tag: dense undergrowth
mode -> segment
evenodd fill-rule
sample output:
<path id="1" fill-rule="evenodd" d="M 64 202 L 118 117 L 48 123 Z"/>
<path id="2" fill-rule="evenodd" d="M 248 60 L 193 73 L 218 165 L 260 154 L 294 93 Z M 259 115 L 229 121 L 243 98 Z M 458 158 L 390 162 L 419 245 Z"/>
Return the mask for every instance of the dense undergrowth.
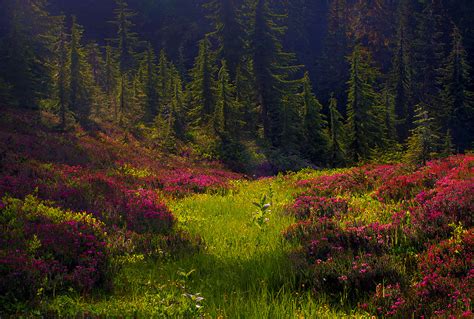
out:
<path id="1" fill-rule="evenodd" d="M 474 188 L 472 155 L 459 155 L 431 162 L 419 168 L 401 164 L 363 166 L 346 170 L 318 171 L 305 170 L 298 173 L 252 181 L 226 170 L 219 163 L 201 161 L 188 150 L 174 156 L 148 146 L 147 142 L 103 124 L 94 134 L 79 129 L 66 133 L 49 128 L 49 120 L 35 120 L 28 113 L 5 113 L 0 122 L 0 231 L 0 316 L 97 317 L 191 317 L 259 318 L 412 317 L 471 318 L 474 292 L 473 234 Z"/>

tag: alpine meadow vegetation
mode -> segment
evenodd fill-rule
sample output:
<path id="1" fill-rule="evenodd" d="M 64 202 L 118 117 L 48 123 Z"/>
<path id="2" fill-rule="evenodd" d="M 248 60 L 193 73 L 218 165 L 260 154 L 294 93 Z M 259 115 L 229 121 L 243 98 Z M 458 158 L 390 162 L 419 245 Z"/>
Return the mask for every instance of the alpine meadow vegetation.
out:
<path id="1" fill-rule="evenodd" d="M 2 0 L 0 14 L 0 318 L 474 318 L 474 131 L 473 31 L 474 2 L 470 0 L 327 0 L 174 0 L 110 0 L 104 1 Z"/>

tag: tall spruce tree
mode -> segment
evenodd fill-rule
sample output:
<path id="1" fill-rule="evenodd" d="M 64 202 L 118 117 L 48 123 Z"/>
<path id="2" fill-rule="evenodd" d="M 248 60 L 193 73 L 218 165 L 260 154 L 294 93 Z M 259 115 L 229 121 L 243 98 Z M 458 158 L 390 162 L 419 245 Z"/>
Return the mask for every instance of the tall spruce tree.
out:
<path id="1" fill-rule="evenodd" d="M 61 122 L 61 127 L 64 131 L 66 127 L 66 116 L 68 105 L 67 88 L 68 90 L 67 77 L 68 49 L 67 36 L 63 25 L 60 30 L 56 55 L 57 57 L 57 90 L 59 106 L 59 110 Z"/>
<path id="2" fill-rule="evenodd" d="M 470 80 L 470 67 L 467 62 L 467 54 L 464 48 L 462 37 L 458 28 L 454 26 L 452 34 L 452 44 L 445 68 L 442 70 L 443 74 L 441 81 L 443 88 L 442 95 L 443 113 L 439 115 L 445 124 L 444 130 L 449 130 L 452 134 L 455 145 L 462 151 L 472 146 L 474 131 L 472 125 L 474 117 L 473 115 L 474 109 L 474 94 L 469 89 L 471 85 Z"/>
<path id="3" fill-rule="evenodd" d="M 349 89 L 347 111 L 347 126 L 348 136 L 347 149 L 350 159 L 355 162 L 367 159 L 372 148 L 380 144 L 381 127 L 376 108 L 377 98 L 377 94 L 374 87 L 376 79 L 377 72 L 371 64 L 370 53 L 365 50 L 360 45 L 356 45 L 351 56 L 351 72 L 350 79 L 348 83 Z"/>
<path id="4" fill-rule="evenodd" d="M 397 134 L 399 142 L 403 142 L 407 139 L 413 118 L 412 102 L 413 98 L 412 79 L 413 74 L 412 59 L 412 52 L 413 26 L 412 22 L 413 8 L 411 5 L 411 0 L 401 0 L 398 6 L 398 29 L 396 37 L 396 46 L 393 59 L 392 74 L 392 79 L 394 95 Z"/>
<path id="5" fill-rule="evenodd" d="M 229 71 L 231 78 L 234 78 L 236 73 L 237 67 L 240 63 L 244 54 L 244 42 L 243 38 L 244 30 L 239 18 L 239 10 L 242 0 L 212 0 L 204 5 L 210 12 L 209 17 L 213 23 L 214 30 L 210 34 L 211 36 L 216 38 L 218 42 L 217 57 L 224 59 L 227 63 L 227 67 Z"/>
<path id="6" fill-rule="evenodd" d="M 329 162 L 332 167 L 336 167 L 341 166 L 345 163 L 345 153 L 344 148 L 345 132 L 344 127 L 343 118 L 339 112 L 337 104 L 337 99 L 332 95 L 329 102 L 329 115 L 330 119 L 329 124 L 330 139 L 329 158 Z"/>
<path id="7" fill-rule="evenodd" d="M 157 85 L 155 53 L 150 43 L 148 43 L 147 52 L 146 50 L 145 56 L 142 67 L 143 69 L 144 94 L 145 96 L 145 105 L 144 120 L 147 122 L 151 122 L 158 113 L 158 100 Z"/>
<path id="8" fill-rule="evenodd" d="M 216 133 L 221 139 L 230 140 L 236 140 L 236 136 L 238 131 L 238 117 L 239 119 L 238 111 L 239 109 L 235 95 L 235 86 L 231 83 L 226 61 L 222 60 L 220 69 L 218 73 L 217 86 L 216 105 L 214 119 L 214 128 Z"/>
<path id="9" fill-rule="evenodd" d="M 329 146 L 329 139 L 327 131 L 327 123 L 322 114 L 322 106 L 313 93 L 308 71 L 306 72 L 303 81 L 303 91 L 302 95 L 303 101 L 303 133 L 305 142 L 302 150 L 304 155 L 314 163 L 317 164 L 322 165 L 327 163 L 327 158 Z"/>
<path id="10" fill-rule="evenodd" d="M 294 94 L 296 90 L 290 78 L 291 74 L 299 70 L 300 67 L 294 65 L 294 55 L 283 51 L 281 40 L 284 33 L 285 29 L 279 22 L 287 16 L 275 14 L 270 7 L 270 1 L 266 0 L 258 0 L 255 5 L 253 27 L 253 31 L 251 37 L 251 42 L 253 62 L 253 71 L 255 75 L 258 100 L 261 110 L 261 118 L 263 125 L 264 137 L 275 147 L 282 147 L 283 118 L 283 107 L 282 103 L 285 94 Z"/>
<path id="11" fill-rule="evenodd" d="M 415 122 L 414 120 L 415 127 L 411 132 L 411 134 L 408 140 L 408 149 L 405 157 L 410 162 L 414 164 L 420 164 L 425 165 L 427 161 L 433 158 L 438 146 L 439 138 L 437 134 L 436 134 L 434 118 L 430 117 L 427 106 L 423 104 L 419 104 L 415 111 Z"/>
<path id="12" fill-rule="evenodd" d="M 214 58 L 210 50 L 210 42 L 207 37 L 199 42 L 199 52 L 196 58 L 194 66 L 191 72 L 191 77 L 192 79 L 189 85 L 189 89 L 191 101 L 191 115 L 193 124 L 200 126 L 208 124 L 214 113 L 215 107 L 215 99 L 213 90 L 215 79 L 214 80 L 215 72 Z"/>
<path id="13" fill-rule="evenodd" d="M 84 50 L 81 43 L 83 31 L 82 27 L 78 25 L 75 17 L 73 15 L 72 19 L 69 52 L 69 109 L 75 114 L 79 121 L 83 124 L 87 121 L 91 110 L 91 99 L 90 80 L 88 72 L 88 66 L 85 57 Z"/>

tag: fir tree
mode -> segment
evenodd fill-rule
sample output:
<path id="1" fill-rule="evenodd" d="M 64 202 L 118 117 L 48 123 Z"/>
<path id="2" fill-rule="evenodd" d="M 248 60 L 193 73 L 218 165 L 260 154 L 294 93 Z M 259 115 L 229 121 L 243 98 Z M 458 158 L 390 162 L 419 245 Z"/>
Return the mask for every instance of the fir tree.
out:
<path id="1" fill-rule="evenodd" d="M 154 51 L 150 43 L 148 43 L 148 46 L 143 63 L 143 80 L 144 84 L 145 106 L 145 115 L 144 120 L 147 122 L 151 122 L 158 113 L 158 99 L 157 86 L 156 71 L 155 56 Z"/>
<path id="2" fill-rule="evenodd" d="M 66 127 L 66 117 L 68 100 L 67 97 L 67 67 L 68 57 L 67 40 L 67 36 L 63 28 L 61 28 L 59 37 L 59 41 L 57 51 L 57 85 L 60 114 L 61 124 L 61 128 L 64 130 Z"/>
<path id="3" fill-rule="evenodd" d="M 370 54 L 364 50 L 359 44 L 353 50 L 351 61 L 351 75 L 348 83 L 349 89 L 347 112 L 347 123 L 348 137 L 347 150 L 352 161 L 357 162 L 367 158 L 372 148 L 380 144 L 380 134 L 381 124 L 377 116 L 375 107 L 377 99 L 377 94 L 374 88 L 376 77 L 376 71 L 371 65 Z"/>
<path id="4" fill-rule="evenodd" d="M 112 48 L 110 45 L 106 45 L 105 50 L 105 55 L 104 78 L 104 89 L 105 93 L 108 97 L 109 107 L 113 109 L 114 119 L 116 122 L 118 119 L 118 113 L 116 97 L 117 86 L 118 70 L 115 60 L 113 56 Z"/>
<path id="5" fill-rule="evenodd" d="M 227 61 L 229 72 L 232 78 L 235 76 L 237 67 L 241 61 L 241 57 L 243 56 L 244 44 L 242 36 L 244 30 L 239 20 L 238 13 L 241 0 L 212 0 L 204 5 L 210 12 L 208 17 L 212 20 L 214 27 L 214 31 L 209 34 L 218 40 L 218 45 L 217 56 Z"/>
<path id="6" fill-rule="evenodd" d="M 398 13 L 398 29 L 396 37 L 396 48 L 394 54 L 392 73 L 392 78 L 394 90 L 395 102 L 394 110 L 396 117 L 396 125 L 398 141 L 403 142 L 407 139 L 413 116 L 413 110 L 411 109 L 412 91 L 412 81 L 413 71 L 411 62 L 412 58 L 411 48 L 413 35 L 411 33 L 411 17 L 413 9 L 410 4 L 411 0 L 403 0 L 399 2 Z"/>
<path id="7" fill-rule="evenodd" d="M 235 87 L 231 83 L 227 67 L 226 61 L 222 59 L 221 67 L 218 74 L 217 86 L 216 105 L 214 119 L 214 128 L 216 133 L 219 137 L 233 140 L 236 139 L 238 113 L 237 115 L 238 108 L 235 96 Z"/>
<path id="8" fill-rule="evenodd" d="M 189 89 L 192 106 L 191 115 L 194 125 L 204 125 L 208 123 L 214 112 L 214 105 L 215 101 L 213 89 L 214 85 L 214 80 L 215 68 L 212 55 L 210 51 L 210 43 L 207 37 L 199 42 L 199 53 L 195 61 L 191 74 L 192 79 L 190 83 Z"/>
<path id="9" fill-rule="evenodd" d="M 88 67 L 85 60 L 84 51 L 81 42 L 83 31 L 82 27 L 77 24 L 75 16 L 72 19 L 70 44 L 69 49 L 69 107 L 83 124 L 87 120 L 90 112 L 90 97 L 91 99 L 90 85 L 86 68 Z"/>
<path id="10" fill-rule="evenodd" d="M 322 106 L 312 92 L 312 87 L 308 72 L 306 72 L 303 81 L 303 91 L 302 95 L 303 99 L 303 113 L 304 117 L 303 124 L 303 133 L 305 141 L 303 149 L 303 154 L 314 163 L 320 164 L 321 165 L 327 163 L 327 156 L 329 145 L 329 140 L 326 128 L 327 124 L 322 114 Z"/>
<path id="11" fill-rule="evenodd" d="M 443 76 L 441 80 L 443 87 L 442 97 L 443 113 L 439 115 L 445 123 L 444 129 L 450 130 L 453 135 L 453 139 L 456 145 L 461 151 L 472 146 L 474 132 L 472 126 L 474 107 L 474 94 L 469 90 L 470 86 L 470 67 L 467 62 L 467 54 L 463 46 L 462 37 L 458 28 L 454 26 L 452 36 L 452 47 L 447 62 L 446 66 L 443 70 Z"/>
<path id="12" fill-rule="evenodd" d="M 434 118 L 430 117 L 425 104 L 419 104 L 415 111 L 415 128 L 411 131 L 411 135 L 408 140 L 408 149 L 406 155 L 407 160 L 412 163 L 426 165 L 427 161 L 434 157 L 438 142 L 439 137 L 436 135 L 434 125 Z"/>
<path id="13" fill-rule="evenodd" d="M 117 37 L 116 41 L 118 45 L 118 51 L 120 72 L 123 73 L 130 71 L 134 65 L 135 61 L 134 52 L 134 47 L 137 41 L 137 36 L 131 30 L 134 25 L 131 20 L 136 14 L 128 8 L 128 5 L 125 0 L 115 0 L 116 4 L 116 7 L 114 11 L 115 17 L 115 21 L 112 22 L 117 26 Z"/>
<path id="14" fill-rule="evenodd" d="M 254 16 L 252 38 L 251 42 L 253 62 L 253 71 L 255 75 L 258 103 L 260 104 L 264 135 L 265 139 L 269 141 L 273 147 L 282 147 L 283 118 L 283 107 L 282 103 L 285 94 L 295 94 L 295 88 L 289 77 L 293 73 L 299 70 L 299 66 L 293 65 L 294 55 L 283 51 L 281 39 L 286 29 L 278 23 L 287 16 L 274 14 L 270 8 L 270 1 L 266 0 L 258 0 L 255 7 Z"/>
<path id="15" fill-rule="evenodd" d="M 329 113 L 330 119 L 329 126 L 330 137 L 329 160 L 332 167 L 337 167 L 343 165 L 345 161 L 344 142 L 344 128 L 343 119 L 341 115 L 338 110 L 337 103 L 337 99 L 333 96 L 331 96 L 329 104 Z"/>

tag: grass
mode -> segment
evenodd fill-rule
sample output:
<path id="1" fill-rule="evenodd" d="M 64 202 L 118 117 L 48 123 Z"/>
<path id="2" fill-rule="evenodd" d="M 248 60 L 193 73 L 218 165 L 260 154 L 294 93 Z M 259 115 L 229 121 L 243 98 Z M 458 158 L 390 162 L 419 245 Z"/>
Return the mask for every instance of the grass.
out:
<path id="1" fill-rule="evenodd" d="M 232 318 L 362 318 L 360 314 L 351 313 L 350 309 L 333 309 L 323 300 L 314 300 L 311 294 L 296 286 L 296 281 L 288 254 L 293 247 L 282 239 L 281 232 L 294 222 L 293 217 L 286 215 L 283 208 L 290 202 L 294 191 L 291 180 L 299 177 L 295 176 L 288 178 L 280 177 L 255 181 L 236 181 L 233 190 L 224 195 L 201 194 L 168 203 L 178 218 L 180 227 L 202 238 L 204 248 L 199 252 L 166 259 L 151 260 L 138 257 L 130 259 L 116 278 L 113 292 L 105 296 L 98 296 L 87 299 L 74 295 L 57 297 L 45 307 L 51 311 L 62 316 L 76 316 L 80 314 L 88 316 L 129 317 L 195 317 Z M 258 208 L 252 204 L 260 199 L 264 194 L 271 203 L 269 220 L 261 229 L 253 221 L 253 217 Z"/>

